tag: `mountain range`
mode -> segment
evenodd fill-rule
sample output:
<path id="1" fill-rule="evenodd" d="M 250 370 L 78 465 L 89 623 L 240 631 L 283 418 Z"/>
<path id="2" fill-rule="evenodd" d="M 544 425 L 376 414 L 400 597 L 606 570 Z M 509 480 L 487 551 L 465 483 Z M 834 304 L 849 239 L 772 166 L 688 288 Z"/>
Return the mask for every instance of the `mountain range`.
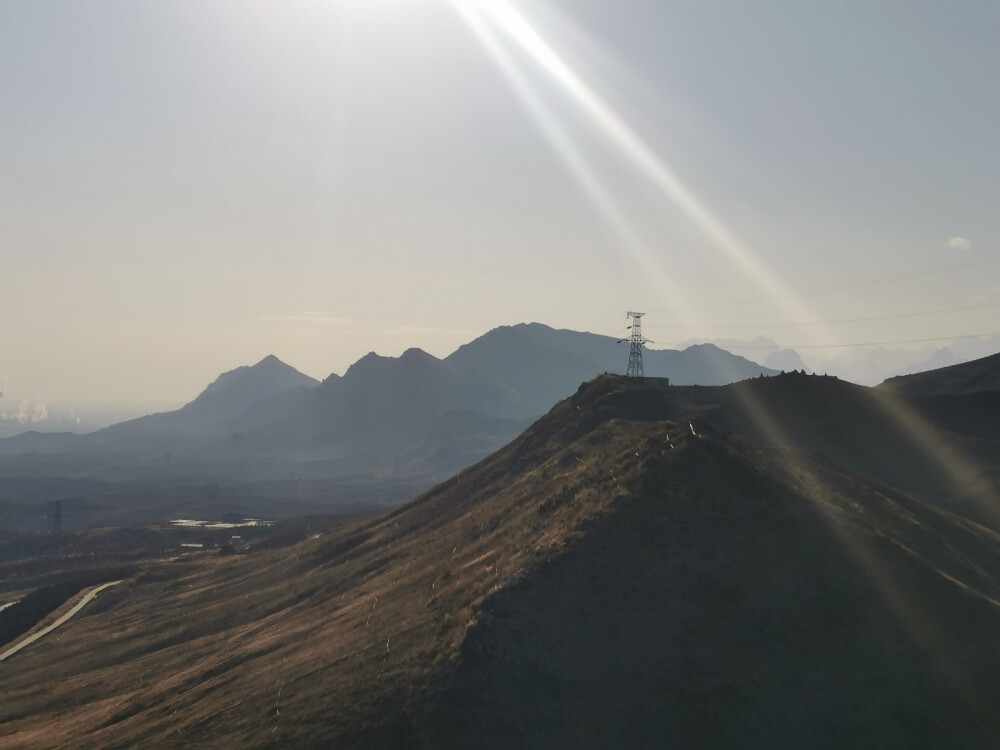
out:
<path id="1" fill-rule="evenodd" d="M 500 447 L 585 380 L 603 372 L 623 369 L 629 352 L 610 337 L 551 328 L 537 323 L 495 329 L 441 360 L 415 348 L 395 358 L 369 353 L 340 376 L 333 374 L 320 383 L 271 356 L 254 365 L 226 372 L 182 409 L 133 419 L 87 435 L 28 433 L 0 441 L 0 475 L 84 475 L 107 480 L 187 476 L 273 480 L 291 475 L 312 478 L 374 473 L 385 475 L 447 475 Z M 708 344 L 677 351 L 648 350 L 645 355 L 646 372 L 679 383 L 722 384 L 773 372 Z"/>
<path id="2" fill-rule="evenodd" d="M 916 349 L 890 348 L 879 346 L 873 347 L 861 345 L 847 347 L 834 356 L 825 356 L 823 349 L 805 348 L 800 351 L 779 346 L 774 340 L 760 336 L 752 340 L 726 339 L 694 339 L 681 343 L 679 347 L 702 343 L 711 343 L 723 349 L 773 369 L 787 371 L 798 370 L 834 375 L 844 380 L 863 385 L 874 386 L 890 378 L 937 369 L 987 356 L 1000 350 L 1000 335 L 959 338 L 945 347 L 938 347 L 928 344 Z"/>
<path id="3" fill-rule="evenodd" d="M 807 747 L 994 748 L 1000 729 L 1000 651 L 995 634 L 1000 626 L 999 406 L 972 423 L 939 424 L 923 400 L 981 396 L 1000 364 L 993 360 L 942 375 L 916 396 L 794 372 L 721 386 L 678 386 L 605 374 L 586 383 L 501 449 L 390 513 L 357 523 L 341 523 L 290 548 L 223 557 L 206 553 L 151 564 L 108 591 L 58 638 L 39 642 L 5 663 L 0 738 L 13 747 L 189 746 L 399 748 Z"/>

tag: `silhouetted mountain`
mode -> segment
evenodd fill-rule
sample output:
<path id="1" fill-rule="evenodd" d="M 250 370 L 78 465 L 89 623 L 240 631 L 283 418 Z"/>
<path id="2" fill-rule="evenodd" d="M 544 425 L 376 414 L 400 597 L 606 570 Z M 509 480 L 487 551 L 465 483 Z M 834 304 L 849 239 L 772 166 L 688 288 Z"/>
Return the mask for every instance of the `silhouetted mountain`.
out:
<path id="1" fill-rule="evenodd" d="M 957 395 L 986 392 L 1000 392 L 1000 354 L 996 354 L 984 358 L 917 374 L 894 377 L 885 381 L 879 387 L 901 395 L 920 396 L 944 394 Z"/>
<path id="2" fill-rule="evenodd" d="M 1000 336 L 970 337 L 956 340 L 946 347 L 940 348 L 925 346 L 917 350 L 905 349 L 854 347 L 828 358 L 814 350 L 808 351 L 804 357 L 793 349 L 783 349 L 773 340 L 758 336 L 751 341 L 734 339 L 697 339 L 680 344 L 680 348 L 693 343 L 712 343 L 725 350 L 778 370 L 791 371 L 803 370 L 832 375 L 857 384 L 873 386 L 893 377 L 937 369 L 990 355 L 1000 349 Z"/>
<path id="3" fill-rule="evenodd" d="M 982 445 L 966 446 L 966 450 L 973 450 L 977 455 L 997 450 L 993 441 L 1000 441 L 1000 353 L 981 359 L 936 370 L 890 379 L 875 389 L 886 398 L 904 401 L 925 420 L 941 429 L 991 442 Z M 994 483 L 1000 487 L 1000 477 L 993 476 Z"/>
<path id="4" fill-rule="evenodd" d="M 966 361 L 956 357 L 954 353 L 949 348 L 945 347 L 937 350 L 928 358 L 914 367 L 909 372 L 900 374 L 911 374 L 948 367 Z"/>
<path id="5" fill-rule="evenodd" d="M 271 355 L 252 366 L 243 366 L 222 374 L 191 402 L 176 411 L 151 415 L 112 426 L 98 433 L 105 438 L 124 432 L 141 435 L 144 431 L 153 432 L 159 429 L 220 429 L 254 409 L 262 402 L 277 398 L 285 394 L 304 391 L 319 385 L 318 381 L 305 375 Z"/>
<path id="6" fill-rule="evenodd" d="M 712 344 L 724 350 L 747 359 L 753 362 L 763 364 L 768 354 L 779 351 L 783 348 L 773 339 L 758 335 L 751 340 L 728 338 L 695 338 L 682 341 L 676 346 L 679 350 L 692 345 L 703 344 Z"/>
<path id="7" fill-rule="evenodd" d="M 14 455 L 28 453 L 51 452 L 72 449 L 80 445 L 83 436 L 67 432 L 53 433 L 45 432 L 30 431 L 9 437 L 0 439 L 0 455 Z"/>
<path id="8" fill-rule="evenodd" d="M 344 453 L 360 456 L 376 455 L 384 459 L 409 448 L 446 413 L 455 410 L 472 410 L 489 415 L 504 415 L 511 410 L 513 400 L 507 389 L 484 375 L 458 369 L 414 347 L 396 358 L 369 353 L 349 368 L 343 377 L 332 376 L 311 394 L 308 401 L 282 419 L 250 435 L 263 443 L 270 440 L 289 441 L 295 446 L 316 449 L 334 446 Z"/>
<path id="9" fill-rule="evenodd" d="M 730 408 L 718 395 L 757 400 L 765 411 L 838 394 L 852 404 L 866 391 L 831 379 L 788 376 L 722 388 L 678 388 L 608 375 L 586 384 L 508 446 L 387 516 L 339 527 L 286 550 L 158 564 L 109 591 L 58 638 L 37 644 L 5 663 L 0 722 L 9 745 L 125 746 L 194 745 L 397 748 L 812 747 L 995 747 L 1000 726 L 1000 648 L 995 635 L 1000 624 L 1000 536 L 912 495 L 868 480 L 809 452 L 717 430 L 709 420 Z M 663 414 L 692 408 L 701 414 L 694 429 Z M 777 383 L 795 393 L 786 401 L 767 389 Z M 831 407 L 813 403 L 804 422 Z"/>
<path id="10" fill-rule="evenodd" d="M 127 422 L 78 439 L 0 441 L 0 475 L 81 476 L 111 480 L 193 477 L 240 481 L 272 480 L 294 476 L 311 479 L 365 475 L 378 482 L 400 479 L 426 484 L 478 459 L 515 437 L 525 423 L 604 369 L 624 369 L 628 346 L 608 337 L 529 324 L 495 329 L 441 360 L 415 348 L 396 358 L 367 354 L 342 376 L 332 375 L 319 385 L 273 358 L 226 374 L 183 409 Z M 770 438 L 759 417 L 762 412 L 785 442 L 821 452 L 872 477 L 940 499 L 946 498 L 954 481 L 946 464 L 920 458 L 924 437 L 896 417 L 898 406 L 885 394 L 830 378 L 759 378 L 771 371 L 709 345 L 694 345 L 682 351 L 646 351 L 646 375 L 669 377 L 676 410 L 663 418 L 701 420 L 707 413 L 718 426 Z M 974 454 L 988 452 L 998 429 L 992 405 L 979 396 L 906 400 L 906 407 L 932 428 L 958 433 Z M 733 383 L 725 388 L 684 388 L 681 383 Z"/>
<path id="11" fill-rule="evenodd" d="M 70 436 L 66 434 L 38 434 L 30 440 L 24 436 L 0 440 L 0 455 L 13 455 L 21 453 L 57 454 L 61 452 L 90 452 L 97 466 L 107 462 L 107 457 L 93 456 L 93 451 L 109 450 L 121 454 L 146 454 L 180 449 L 197 450 L 203 440 L 219 440 L 230 437 L 234 431 L 252 428 L 271 421 L 298 405 L 308 391 L 318 386 L 318 381 L 299 372 L 271 355 L 252 366 L 244 366 L 222 374 L 194 400 L 176 411 L 153 414 L 119 423 L 83 436 Z"/>
<path id="12" fill-rule="evenodd" d="M 469 412 L 491 420 L 490 439 L 480 445 L 494 447 L 513 437 L 526 419 L 534 418 L 574 391 L 578 384 L 602 372 L 624 369 L 629 350 L 611 337 L 557 330 L 538 324 L 499 328 L 465 345 L 443 361 L 415 348 L 396 358 L 368 354 L 350 367 L 343 377 L 332 375 L 320 384 L 271 355 L 255 365 L 224 373 L 189 404 L 176 411 L 150 415 L 120 423 L 72 442 L 65 439 L 0 440 L 0 456 L 32 452 L 50 456 L 65 451 L 114 451 L 102 461 L 114 471 L 131 461 L 131 471 L 159 472 L 165 469 L 212 474 L 276 475 L 299 470 L 332 475 L 370 470 L 375 466 L 402 466 L 402 456 L 438 456 L 442 465 L 424 467 L 429 474 L 457 464 L 457 456 L 445 457 L 440 439 L 435 450 L 419 446 L 440 419 L 450 412 Z M 676 383 L 724 384 L 771 371 L 711 346 L 695 346 L 683 351 L 646 351 L 646 375 L 670 377 Z M 465 444 L 459 452 L 466 457 L 481 458 Z M 60 471 L 56 465 L 47 464 L 45 470 Z"/>
<path id="13" fill-rule="evenodd" d="M 664 388 L 657 399 L 644 401 L 641 408 L 654 410 L 651 416 L 700 424 L 709 423 L 717 427 L 822 454 L 855 472 L 946 504 L 1000 530 L 1000 467 L 995 459 L 1000 443 L 1000 394 L 989 394 L 989 402 L 964 403 L 965 397 L 937 397 L 940 401 L 899 398 L 875 389 L 848 383 L 832 377 L 788 373 L 776 377 L 755 379 L 717 388 L 690 387 Z"/>
<path id="14" fill-rule="evenodd" d="M 789 372 L 798 371 L 811 372 L 797 352 L 792 349 L 784 349 L 769 354 L 763 362 L 766 366 L 776 370 Z"/>
<path id="15" fill-rule="evenodd" d="M 332 377 L 323 383 L 297 411 L 248 435 L 252 442 L 263 445 L 276 441 L 314 457 L 322 455 L 342 457 L 342 466 L 370 469 L 376 466 L 417 467 L 413 457 L 423 455 L 429 458 L 424 470 L 443 471 L 445 466 L 457 468 L 486 454 L 453 439 L 441 441 L 440 420 L 449 413 L 464 413 L 463 424 L 489 420 L 488 438 L 478 444 L 493 450 L 515 436 L 528 419 L 536 417 L 574 391 L 580 382 L 611 368 L 622 369 L 629 351 L 609 337 L 571 331 L 558 331 L 539 324 L 497 328 L 440 360 L 418 349 L 410 349 L 397 359 L 370 353 L 349 368 L 343 377 Z M 649 350 L 645 355 L 647 375 L 669 376 L 674 382 L 726 383 L 771 372 L 712 346 L 696 346 L 682 352 Z M 446 445 L 458 452 L 446 456 Z"/>
<path id="16" fill-rule="evenodd" d="M 518 400 L 516 412 L 508 415 L 514 417 L 539 416 L 557 401 L 570 395 L 580 383 L 606 372 L 623 373 L 628 360 L 628 342 L 597 334 L 555 329 L 536 323 L 499 327 L 461 347 L 445 359 L 448 364 L 487 375 L 512 390 Z M 731 354 L 711 345 L 697 345 L 681 351 L 644 349 L 644 375 L 651 377 L 668 377 L 673 384 L 721 385 L 761 375 L 772 375 L 778 372 Z"/>
<path id="17" fill-rule="evenodd" d="M 244 366 L 222 374 L 193 401 L 181 408 L 177 414 L 204 422 L 221 423 L 239 416 L 262 401 L 299 388 L 310 388 L 319 385 L 319 381 L 307 376 L 281 361 L 273 355 L 269 355 L 253 366 Z"/>

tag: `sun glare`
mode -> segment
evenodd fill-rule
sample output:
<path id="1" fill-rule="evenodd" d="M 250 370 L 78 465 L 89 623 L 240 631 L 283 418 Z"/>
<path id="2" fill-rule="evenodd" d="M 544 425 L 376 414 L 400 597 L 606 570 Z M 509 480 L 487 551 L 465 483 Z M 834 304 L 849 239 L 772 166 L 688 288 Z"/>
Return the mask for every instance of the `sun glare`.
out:
<path id="1" fill-rule="evenodd" d="M 694 324 L 679 287 L 672 282 L 652 253 L 648 243 L 641 238 L 595 170 L 587 161 L 571 137 L 502 44 L 493 29 L 475 7 L 460 0 L 452 0 L 452 5 L 465 22 L 497 67 L 539 129 L 613 233 L 657 287 L 664 298 L 674 301 L 680 308 L 679 317 L 687 324 Z"/>
<path id="2" fill-rule="evenodd" d="M 790 319 L 797 322 L 815 320 L 804 303 L 763 264 L 626 122 L 567 63 L 511 4 L 503 0 L 451 0 L 452 4 L 515 91 L 528 112 L 627 249 L 675 300 L 679 296 L 616 203 L 607 198 L 608 192 L 593 169 L 499 41 L 497 31 L 514 44 L 564 91 L 630 163 L 707 235 L 728 260 L 767 297 L 782 307 Z M 789 465 L 802 476 L 805 494 L 818 508 L 852 557 L 889 602 L 915 642 L 925 644 L 932 639 L 915 604 L 907 600 L 889 572 L 871 552 L 853 543 L 840 529 L 829 499 L 835 493 L 789 452 Z M 983 508 L 994 508 L 996 497 L 990 483 L 983 481 L 982 472 L 957 451 L 936 444 L 931 428 L 910 408 L 896 399 L 888 416 L 913 436 L 928 459 L 943 466 L 958 486 L 973 486 L 975 498 Z M 777 446 L 791 442 L 765 408 L 749 392 L 742 395 L 746 409 L 760 430 Z M 840 343 L 827 326 L 817 331 L 825 344 Z"/>
<path id="3" fill-rule="evenodd" d="M 473 28 L 490 55 L 504 68 L 508 67 L 499 61 L 495 44 L 483 30 L 486 21 L 500 31 L 525 53 L 546 74 L 552 78 L 623 155 L 702 231 L 734 266 L 766 296 L 780 306 L 791 319 L 798 321 L 815 320 L 804 303 L 766 267 L 660 158 L 643 140 L 562 58 L 528 21 L 509 3 L 503 0 L 451 0 L 454 7 Z M 584 175 L 590 172 L 589 167 L 577 165 L 571 167 L 589 193 L 593 189 Z M 824 344 L 838 343 L 836 338 L 828 328 L 816 331 Z M 566 149 L 566 138 L 548 136 L 561 152 Z M 621 225 L 619 218 L 606 216 L 613 225 Z M 624 238 L 630 235 L 616 226 Z M 516 88 L 526 88 L 526 84 L 514 84 Z M 538 110 L 538 105 L 529 105 L 529 109 Z M 583 163 L 582 159 L 575 155 L 574 160 Z"/>

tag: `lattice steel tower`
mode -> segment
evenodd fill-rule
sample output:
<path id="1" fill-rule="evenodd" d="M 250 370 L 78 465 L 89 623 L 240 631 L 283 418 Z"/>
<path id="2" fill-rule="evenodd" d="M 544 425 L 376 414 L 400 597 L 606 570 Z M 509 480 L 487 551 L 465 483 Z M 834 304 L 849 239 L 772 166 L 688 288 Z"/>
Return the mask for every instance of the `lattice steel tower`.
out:
<path id="1" fill-rule="evenodd" d="M 632 321 L 629 327 L 631 330 L 631 334 L 629 338 L 630 346 L 630 351 L 627 372 L 627 377 L 641 378 L 644 374 L 643 369 L 642 346 L 649 341 L 643 337 L 641 331 L 641 318 L 645 313 L 631 311 L 626 314 Z"/>

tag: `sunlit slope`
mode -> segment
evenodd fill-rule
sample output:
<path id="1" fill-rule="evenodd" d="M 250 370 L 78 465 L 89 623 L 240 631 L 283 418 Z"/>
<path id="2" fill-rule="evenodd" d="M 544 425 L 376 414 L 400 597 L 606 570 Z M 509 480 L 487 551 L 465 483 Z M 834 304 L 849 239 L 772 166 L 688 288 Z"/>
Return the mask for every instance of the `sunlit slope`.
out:
<path id="1" fill-rule="evenodd" d="M 607 376 L 584 386 L 506 448 L 392 514 L 280 551 L 164 564 L 106 593 L 57 638 L 27 649 L 4 666 L 0 707 L 0 746 L 213 746 L 364 747 L 853 746 L 865 741 L 902 746 L 990 746 L 997 733 L 1000 600 L 1000 538 L 985 529 L 905 494 L 856 479 L 819 459 L 696 425 L 658 420 L 671 392 Z"/>

